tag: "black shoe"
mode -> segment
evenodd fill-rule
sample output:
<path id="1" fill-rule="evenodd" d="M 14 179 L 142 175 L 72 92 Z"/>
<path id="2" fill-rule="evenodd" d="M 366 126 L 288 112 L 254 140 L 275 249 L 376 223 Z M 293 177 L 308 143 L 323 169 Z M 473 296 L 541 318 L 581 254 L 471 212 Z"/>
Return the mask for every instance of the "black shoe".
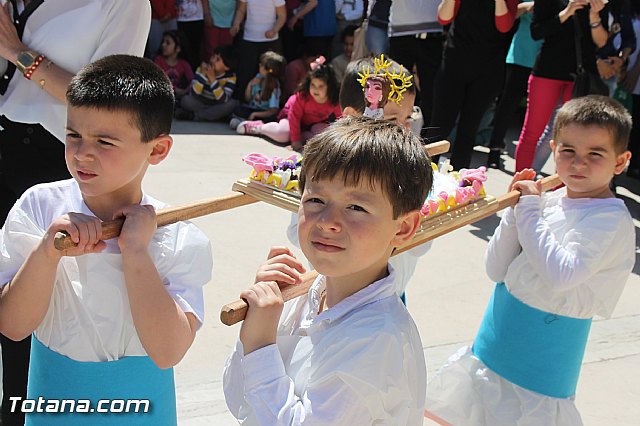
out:
<path id="1" fill-rule="evenodd" d="M 177 120 L 188 121 L 192 121 L 194 118 L 194 113 L 185 109 L 181 108 L 176 108 L 174 112 L 174 118 Z"/>
<path id="2" fill-rule="evenodd" d="M 486 164 L 488 168 L 500 169 L 501 159 L 502 149 L 500 148 L 492 148 L 489 152 Z"/>

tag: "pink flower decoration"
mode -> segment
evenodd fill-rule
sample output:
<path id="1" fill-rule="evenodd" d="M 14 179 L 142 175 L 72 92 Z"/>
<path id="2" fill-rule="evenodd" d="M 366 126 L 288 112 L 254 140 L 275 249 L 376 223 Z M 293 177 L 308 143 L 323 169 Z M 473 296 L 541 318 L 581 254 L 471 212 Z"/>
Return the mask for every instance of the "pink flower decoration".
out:
<path id="1" fill-rule="evenodd" d="M 310 68 L 314 71 L 321 66 L 326 62 L 326 58 L 323 56 L 319 56 L 319 57 L 315 59 L 315 61 L 310 64 Z"/>
<path id="2" fill-rule="evenodd" d="M 243 157 L 242 160 L 249 165 L 253 167 L 256 173 L 259 173 L 263 171 L 273 172 L 273 159 L 259 153 L 250 153 Z"/>

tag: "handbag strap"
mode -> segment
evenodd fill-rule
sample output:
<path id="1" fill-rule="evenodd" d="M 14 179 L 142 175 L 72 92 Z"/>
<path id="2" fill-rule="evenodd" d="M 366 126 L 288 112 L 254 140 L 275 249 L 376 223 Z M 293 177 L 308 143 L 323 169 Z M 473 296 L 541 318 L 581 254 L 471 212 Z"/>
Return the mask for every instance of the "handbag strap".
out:
<path id="1" fill-rule="evenodd" d="M 13 8 L 14 24 L 16 28 L 18 36 L 21 41 L 23 35 L 27 20 L 32 13 L 45 1 L 43 0 L 31 0 L 27 5 L 21 14 L 18 15 L 18 12 L 16 0 L 11 0 Z M 10 82 L 13 77 L 16 70 L 16 66 L 13 63 L 9 62 L 7 68 L 3 76 L 0 77 L 0 95 L 3 95 L 6 91 Z"/>
<path id="2" fill-rule="evenodd" d="M 574 25 L 574 33 L 576 53 L 576 62 L 577 64 L 576 73 L 580 74 L 584 72 L 582 57 L 582 53 L 581 42 L 582 31 L 580 27 L 580 23 L 578 19 L 577 13 L 572 16 L 572 18 Z"/>

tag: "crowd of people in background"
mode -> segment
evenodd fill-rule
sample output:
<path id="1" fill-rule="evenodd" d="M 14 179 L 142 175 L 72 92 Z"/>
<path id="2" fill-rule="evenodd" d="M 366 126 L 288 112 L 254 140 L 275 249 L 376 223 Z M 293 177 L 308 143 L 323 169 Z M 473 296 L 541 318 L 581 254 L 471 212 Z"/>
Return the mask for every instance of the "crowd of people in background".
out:
<path id="1" fill-rule="evenodd" d="M 176 120 L 226 121 L 240 133 L 259 134 L 278 144 L 290 144 L 299 151 L 304 141 L 298 128 L 310 135 L 340 115 L 332 115 L 333 97 L 324 93 L 314 98 L 308 86 L 317 63 L 329 68 L 325 84 L 331 90 L 334 78 L 339 89 L 347 64 L 365 55 L 386 55 L 412 72 L 418 91 L 415 115 L 421 122 L 421 135 L 426 142 L 447 139 L 452 142 L 451 162 L 456 169 L 470 166 L 474 146 L 479 142 L 488 146 L 487 167 L 502 168 L 502 155 L 507 154 L 504 139 L 517 111 L 527 108 L 516 152 L 517 170 L 532 167 L 539 173 L 550 155 L 549 141 L 556 109 L 572 97 L 573 84 L 578 72 L 576 35 L 581 41 L 581 67 L 599 76 L 608 85 L 609 95 L 628 104 L 640 103 L 640 90 L 637 86 L 640 64 L 635 53 L 639 2 L 635 0 L 556 0 L 545 2 L 511 0 L 466 2 L 459 0 L 432 1 L 416 0 L 152 0 L 152 23 L 145 55 L 161 66 L 173 81 L 176 97 Z M 640 177 L 638 161 L 633 159 L 627 174 L 635 178 Z M 485 122 L 492 134 L 486 141 L 476 136 Z M 317 115 L 318 106 L 327 101 L 326 114 Z M 632 140 L 632 151 L 638 154 L 638 140 Z M 301 110 L 300 97 L 312 111 Z M 297 101 L 297 117 L 289 116 Z M 278 126 L 286 118 L 288 126 Z"/>

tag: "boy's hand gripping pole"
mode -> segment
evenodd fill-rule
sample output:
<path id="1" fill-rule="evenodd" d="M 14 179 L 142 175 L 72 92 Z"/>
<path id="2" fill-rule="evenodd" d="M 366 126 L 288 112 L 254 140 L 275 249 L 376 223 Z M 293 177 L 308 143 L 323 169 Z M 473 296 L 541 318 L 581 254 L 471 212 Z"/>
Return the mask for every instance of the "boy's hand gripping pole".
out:
<path id="1" fill-rule="evenodd" d="M 495 202 L 488 204 L 484 209 L 466 217 L 457 218 L 433 229 L 422 233 L 414 238 L 403 246 L 396 249 L 392 255 L 396 255 L 416 246 L 424 243 L 466 225 L 488 217 L 505 208 L 515 206 L 519 200 L 520 194 L 519 190 L 515 190 L 497 198 Z M 227 325 L 232 325 L 245 319 L 248 308 L 248 304 L 243 300 L 238 300 L 222 306 L 220 316 L 221 322 Z M 316 271 L 310 271 L 302 276 L 303 283 L 299 284 L 283 284 L 279 286 L 285 302 L 307 293 L 318 274 Z M 547 191 L 553 189 L 562 183 L 557 175 L 557 174 L 542 179 L 542 190 Z"/>
<path id="2" fill-rule="evenodd" d="M 214 198 L 206 199 L 183 205 L 162 209 L 157 212 L 157 226 L 159 227 L 178 222 L 222 211 L 257 202 L 255 198 L 239 192 L 233 192 L 229 194 Z M 119 236 L 124 222 L 124 218 L 102 222 L 102 240 L 112 239 Z M 67 233 L 61 232 L 57 232 L 54 241 L 55 248 L 59 250 L 65 250 L 76 245 L 71 239 Z"/>

